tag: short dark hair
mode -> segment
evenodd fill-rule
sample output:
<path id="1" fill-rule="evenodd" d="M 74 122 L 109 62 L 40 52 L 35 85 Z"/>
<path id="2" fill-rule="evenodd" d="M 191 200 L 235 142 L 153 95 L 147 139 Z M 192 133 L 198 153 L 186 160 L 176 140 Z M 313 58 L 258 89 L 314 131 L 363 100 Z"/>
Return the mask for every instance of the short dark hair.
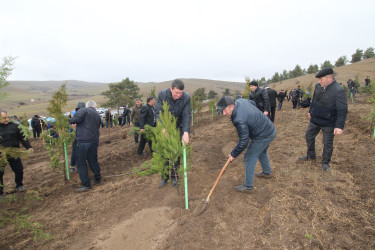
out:
<path id="1" fill-rule="evenodd" d="M 172 83 L 171 88 L 172 86 L 172 89 L 176 88 L 180 90 L 184 90 L 184 83 L 180 80 L 179 79 L 175 79 Z"/>
<path id="2" fill-rule="evenodd" d="M 156 97 L 151 96 L 147 98 L 147 103 L 148 103 Z"/>

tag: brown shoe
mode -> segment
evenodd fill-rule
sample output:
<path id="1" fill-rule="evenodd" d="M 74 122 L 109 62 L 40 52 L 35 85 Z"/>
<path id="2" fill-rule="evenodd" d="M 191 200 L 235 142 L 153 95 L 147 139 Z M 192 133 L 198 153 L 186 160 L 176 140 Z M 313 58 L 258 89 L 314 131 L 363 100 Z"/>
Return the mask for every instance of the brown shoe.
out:
<path id="1" fill-rule="evenodd" d="M 260 178 L 264 178 L 269 179 L 273 177 L 273 173 L 268 173 L 260 172 L 262 173 L 257 173 L 256 176 Z"/>

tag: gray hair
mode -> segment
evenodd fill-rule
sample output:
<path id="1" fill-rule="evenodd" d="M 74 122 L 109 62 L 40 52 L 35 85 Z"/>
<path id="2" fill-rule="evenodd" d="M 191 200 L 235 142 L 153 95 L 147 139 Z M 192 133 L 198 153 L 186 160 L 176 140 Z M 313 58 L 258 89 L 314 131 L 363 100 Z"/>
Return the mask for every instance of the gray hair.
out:
<path id="1" fill-rule="evenodd" d="M 92 100 L 89 100 L 88 102 L 87 100 L 86 107 L 91 107 L 96 108 L 96 102 Z"/>

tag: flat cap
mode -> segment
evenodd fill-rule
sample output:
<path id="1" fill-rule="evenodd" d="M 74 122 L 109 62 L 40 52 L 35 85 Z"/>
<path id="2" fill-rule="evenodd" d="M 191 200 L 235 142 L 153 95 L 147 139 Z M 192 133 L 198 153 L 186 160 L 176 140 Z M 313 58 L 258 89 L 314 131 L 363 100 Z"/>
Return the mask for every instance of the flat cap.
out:
<path id="1" fill-rule="evenodd" d="M 328 68 L 323 68 L 322 70 L 317 73 L 315 77 L 318 78 L 323 77 L 327 75 L 330 75 L 334 73 L 333 69 L 330 67 L 326 67 Z"/>
<path id="2" fill-rule="evenodd" d="M 76 109 L 84 108 L 85 107 L 85 103 L 83 102 L 78 102 L 76 106 Z"/>
<path id="3" fill-rule="evenodd" d="M 228 105 L 233 104 L 234 104 L 234 100 L 233 99 L 231 96 L 224 96 L 222 97 L 221 97 L 216 106 L 217 106 L 217 109 L 221 111 L 225 109 Z"/>
<path id="4" fill-rule="evenodd" d="M 251 81 L 250 84 L 252 86 L 258 86 L 258 82 L 254 81 Z"/>

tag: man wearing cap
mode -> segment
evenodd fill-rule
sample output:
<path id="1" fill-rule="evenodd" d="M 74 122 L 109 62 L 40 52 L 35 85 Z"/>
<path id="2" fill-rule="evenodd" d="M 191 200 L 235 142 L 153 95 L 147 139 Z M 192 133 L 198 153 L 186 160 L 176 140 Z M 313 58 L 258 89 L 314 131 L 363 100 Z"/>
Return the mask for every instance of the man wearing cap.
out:
<path id="1" fill-rule="evenodd" d="M 305 134 L 307 145 L 307 155 L 305 156 L 299 157 L 299 159 L 304 161 L 316 159 L 315 144 L 315 138 L 321 129 L 323 133 L 323 143 L 324 145 L 322 157 L 322 167 L 323 171 L 327 171 L 330 167 L 329 164 L 333 151 L 333 143 L 334 135 L 339 135 L 343 133 L 346 118 L 348 110 L 346 94 L 344 88 L 338 83 L 336 81 L 333 76 L 334 73 L 332 68 L 325 68 L 318 72 L 316 76 L 320 81 L 316 84 L 312 102 L 309 111 L 308 116 L 310 120 Z"/>
<path id="2" fill-rule="evenodd" d="M 77 159 L 77 170 L 82 183 L 82 186 L 75 191 L 80 192 L 87 191 L 91 189 L 91 181 L 88 175 L 87 162 L 88 162 L 91 169 L 94 174 L 94 178 L 93 182 L 96 184 L 101 184 L 100 166 L 98 162 L 98 156 L 99 134 L 99 130 L 101 123 L 101 118 L 96 109 L 96 102 L 91 100 L 86 103 L 86 108 L 80 108 L 75 115 L 75 116 L 70 119 L 70 124 L 76 124 L 77 153 L 79 156 Z"/>
<path id="3" fill-rule="evenodd" d="M 147 104 L 143 106 L 142 107 L 140 111 L 140 117 L 139 122 L 140 132 L 143 133 L 144 131 L 145 125 L 148 125 L 155 128 L 156 122 L 154 107 L 155 101 L 155 97 L 148 97 L 147 100 Z M 139 155 L 144 155 L 143 151 L 147 142 L 149 145 L 150 151 L 152 155 L 153 150 L 152 149 L 152 142 L 151 140 L 147 140 L 145 136 L 141 134 L 141 137 L 137 153 Z"/>
<path id="4" fill-rule="evenodd" d="M 76 160 L 78 155 L 77 154 L 77 140 L 75 139 L 72 145 L 71 159 L 70 164 L 70 172 L 77 172 L 76 168 L 76 164 L 77 160 Z M 80 108 L 85 108 L 85 103 L 83 102 L 78 102 L 76 106 L 76 109 L 72 111 L 71 116 L 72 118 Z M 75 132 L 76 130 L 76 125 L 74 124 L 72 124 L 72 130 L 73 128 Z"/>
<path id="5" fill-rule="evenodd" d="M 138 98 L 136 98 L 135 101 L 136 105 L 132 108 L 130 116 L 130 127 L 132 127 L 133 125 L 137 127 L 141 126 L 140 125 L 140 111 L 142 107 L 141 100 Z M 134 133 L 134 142 L 137 143 L 138 143 L 138 134 L 136 133 Z"/>
<path id="6" fill-rule="evenodd" d="M 264 88 L 258 87 L 258 83 L 255 81 L 251 81 L 250 84 L 250 89 L 249 98 L 247 99 L 255 101 L 256 105 L 257 108 L 261 111 L 262 111 L 267 117 L 270 112 L 270 110 L 271 110 L 267 92 Z"/>
<path id="7" fill-rule="evenodd" d="M 236 146 L 229 155 L 230 160 L 232 161 L 248 147 L 244 156 L 245 168 L 245 180 L 243 185 L 236 186 L 235 189 L 240 192 L 252 191 L 253 187 L 253 182 L 257 160 L 259 159 L 263 171 L 255 175 L 260 178 L 272 178 L 273 175 L 269 161 L 268 154 L 268 147 L 276 135 L 276 130 L 270 119 L 266 116 L 249 100 L 240 98 L 234 102 L 232 97 L 224 96 L 218 101 L 217 106 L 218 110 L 222 110 L 224 115 L 230 118 L 230 119 L 237 130 L 239 140 Z"/>
<path id="8" fill-rule="evenodd" d="M 155 111 L 157 123 L 159 120 L 159 114 L 162 110 L 163 102 L 167 102 L 169 106 L 169 110 L 173 116 L 177 118 L 176 126 L 180 131 L 180 136 L 185 144 L 189 144 L 189 138 L 191 119 L 191 108 L 190 103 L 191 99 L 189 95 L 184 91 L 184 85 L 183 81 L 176 79 L 172 83 L 171 87 L 160 91 L 157 98 L 155 106 Z M 179 167 L 180 163 L 180 157 L 171 170 L 171 180 L 172 186 L 177 187 L 177 182 L 178 176 L 177 171 Z M 168 176 L 163 176 L 160 183 L 158 187 L 160 188 L 166 185 L 169 178 L 169 174 Z M 169 168 L 167 161 L 166 168 Z"/>

